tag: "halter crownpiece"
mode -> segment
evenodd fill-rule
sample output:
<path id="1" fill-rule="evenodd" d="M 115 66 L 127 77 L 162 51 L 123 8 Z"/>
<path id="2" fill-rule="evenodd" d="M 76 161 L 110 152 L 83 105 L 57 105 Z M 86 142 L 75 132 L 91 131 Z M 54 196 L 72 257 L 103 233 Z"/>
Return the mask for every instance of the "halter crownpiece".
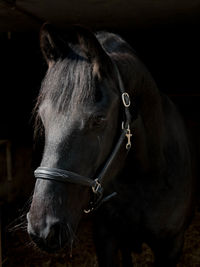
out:
<path id="1" fill-rule="evenodd" d="M 107 196 L 103 198 L 103 192 L 104 190 L 102 186 L 103 183 L 112 163 L 115 159 L 120 149 L 123 145 L 126 138 L 127 138 L 126 148 L 128 153 L 131 147 L 131 139 L 132 135 L 130 130 L 131 116 L 129 109 L 130 105 L 131 105 L 130 98 L 127 92 L 125 92 L 124 87 L 118 68 L 113 61 L 113 64 L 117 74 L 119 86 L 120 91 L 125 113 L 125 121 L 122 122 L 122 132 L 113 150 L 107 160 L 104 166 L 99 174 L 96 179 L 92 179 L 84 176 L 82 176 L 76 173 L 61 169 L 44 167 L 39 167 L 35 170 L 34 175 L 36 179 L 41 179 L 54 181 L 66 183 L 71 183 L 91 187 L 93 195 L 93 199 L 90 202 L 88 209 L 83 212 L 88 213 L 97 209 L 100 205 L 109 200 L 118 194 L 114 192 Z"/>

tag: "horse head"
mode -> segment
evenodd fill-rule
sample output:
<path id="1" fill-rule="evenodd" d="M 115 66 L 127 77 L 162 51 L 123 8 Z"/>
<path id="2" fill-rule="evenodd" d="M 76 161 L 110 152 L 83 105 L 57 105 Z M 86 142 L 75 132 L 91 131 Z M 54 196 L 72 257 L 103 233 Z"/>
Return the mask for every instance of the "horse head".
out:
<path id="1" fill-rule="evenodd" d="M 40 94 L 38 98 L 37 108 L 38 116 L 43 124 L 45 139 L 45 143 L 43 155 L 40 167 L 52 169 L 60 169 L 75 173 L 81 176 L 93 178 L 104 163 L 113 147 L 116 137 L 116 129 L 118 128 L 119 106 L 120 105 L 118 84 L 112 62 L 94 35 L 89 31 L 80 27 L 75 27 L 63 33 L 55 29 L 49 24 L 45 24 L 41 30 L 41 49 L 48 65 L 48 70 L 42 84 Z M 58 250 L 67 244 L 71 245 L 73 241 L 75 231 L 82 215 L 90 200 L 90 188 L 81 184 L 69 183 L 64 183 L 50 179 L 37 179 L 35 186 L 31 208 L 27 215 L 28 223 L 28 232 L 36 244 L 41 248 L 49 252 Z"/>

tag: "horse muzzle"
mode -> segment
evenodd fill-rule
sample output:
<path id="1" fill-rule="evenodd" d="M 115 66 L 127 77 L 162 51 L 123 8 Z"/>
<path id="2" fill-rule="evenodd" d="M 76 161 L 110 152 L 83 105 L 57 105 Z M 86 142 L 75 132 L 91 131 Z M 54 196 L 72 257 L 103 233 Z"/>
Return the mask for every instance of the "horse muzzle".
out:
<path id="1" fill-rule="evenodd" d="M 71 244 L 73 241 L 72 236 L 70 236 L 70 229 L 65 224 L 54 218 L 48 218 L 48 221 L 42 223 L 40 222 L 33 222 L 31 219 L 30 213 L 28 213 L 27 216 L 28 225 L 27 228 L 28 233 L 33 242 L 42 250 L 49 253 L 53 253 L 58 251 L 65 247 L 67 244 Z"/>

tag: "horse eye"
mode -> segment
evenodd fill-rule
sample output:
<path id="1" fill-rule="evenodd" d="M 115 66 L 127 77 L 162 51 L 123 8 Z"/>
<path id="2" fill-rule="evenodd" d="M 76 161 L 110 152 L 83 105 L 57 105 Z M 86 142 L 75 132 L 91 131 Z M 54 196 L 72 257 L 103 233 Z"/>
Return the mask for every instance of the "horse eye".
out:
<path id="1" fill-rule="evenodd" d="M 93 116 L 91 120 L 91 126 L 94 127 L 103 127 L 105 124 L 106 120 L 107 119 L 103 116 L 97 115 L 99 116 Z"/>

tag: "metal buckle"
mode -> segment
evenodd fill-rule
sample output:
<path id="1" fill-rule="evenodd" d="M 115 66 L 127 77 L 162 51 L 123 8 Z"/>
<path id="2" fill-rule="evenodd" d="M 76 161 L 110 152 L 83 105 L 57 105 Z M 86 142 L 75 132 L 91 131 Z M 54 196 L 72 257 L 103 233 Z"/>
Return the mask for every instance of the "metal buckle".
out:
<path id="1" fill-rule="evenodd" d="M 132 135 L 128 124 L 128 128 L 125 130 L 127 131 L 126 136 L 128 140 L 127 145 L 126 143 L 126 148 L 128 151 L 131 147 L 131 139 Z"/>
<path id="2" fill-rule="evenodd" d="M 129 107 L 131 103 L 130 100 L 129 94 L 127 92 L 123 92 L 125 93 L 122 93 L 122 100 L 125 107 Z"/>
<path id="3" fill-rule="evenodd" d="M 102 188 L 100 183 L 98 179 L 98 178 L 94 180 L 95 182 L 96 183 L 92 186 L 92 190 L 95 194 L 99 194 L 97 193 L 101 194 L 102 192 Z"/>
<path id="4" fill-rule="evenodd" d="M 84 213 L 89 214 L 87 213 L 91 213 L 91 212 L 96 210 L 97 209 L 104 203 L 108 201 L 117 195 L 117 192 L 115 192 L 111 193 L 111 194 L 107 196 L 102 199 L 98 199 L 100 200 L 95 203 L 91 202 L 90 201 L 90 206 L 91 204 L 90 208 L 86 209 L 84 209 Z"/>
<path id="5" fill-rule="evenodd" d="M 84 209 L 84 213 L 87 214 L 88 214 L 94 210 L 94 207 L 88 209 Z"/>
<path id="6" fill-rule="evenodd" d="M 90 202 L 89 207 L 88 209 L 84 209 L 84 213 L 88 214 L 89 213 L 99 207 L 99 205 L 100 205 L 103 194 L 103 189 L 100 182 L 99 181 L 97 177 L 94 181 L 95 182 L 93 186 L 92 185 L 92 190 L 95 195 L 95 196 L 94 200 Z"/>
<path id="7" fill-rule="evenodd" d="M 129 124 L 128 125 L 126 130 L 124 127 L 124 122 L 122 122 L 122 129 L 126 131 L 126 136 L 128 140 L 128 141 L 126 145 L 126 148 L 128 151 L 131 147 L 131 138 L 132 136 Z"/>

